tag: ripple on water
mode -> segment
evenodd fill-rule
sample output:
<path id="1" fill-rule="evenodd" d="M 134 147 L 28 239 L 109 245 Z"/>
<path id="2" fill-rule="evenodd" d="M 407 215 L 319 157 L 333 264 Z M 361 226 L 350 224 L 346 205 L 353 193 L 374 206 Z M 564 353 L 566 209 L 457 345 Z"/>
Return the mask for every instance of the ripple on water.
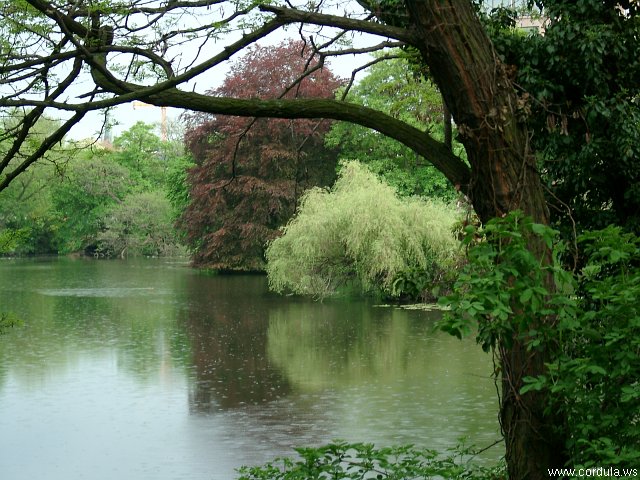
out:
<path id="1" fill-rule="evenodd" d="M 153 287 L 105 287 L 101 288 L 70 288 L 48 289 L 40 289 L 36 291 L 40 294 L 46 296 L 61 297 L 89 297 L 120 298 L 136 296 L 145 296 L 151 294 L 156 295 L 166 293 Z"/>

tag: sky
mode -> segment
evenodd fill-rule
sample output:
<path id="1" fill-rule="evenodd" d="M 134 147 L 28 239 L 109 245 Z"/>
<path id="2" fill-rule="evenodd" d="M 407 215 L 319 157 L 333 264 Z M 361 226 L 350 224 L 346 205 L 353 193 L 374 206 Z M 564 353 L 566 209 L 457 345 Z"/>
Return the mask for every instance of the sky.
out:
<path id="1" fill-rule="evenodd" d="M 145 108 L 135 107 L 131 104 L 117 106 L 111 113 L 111 120 L 116 123 L 111 130 L 114 137 L 121 134 L 139 121 L 151 124 L 157 124 L 157 134 L 160 136 L 161 108 L 150 106 Z M 80 124 L 74 126 L 67 137 L 75 140 L 94 139 L 98 137 L 102 126 L 103 118 L 102 114 L 98 112 L 90 112 Z M 183 110 L 173 109 L 167 109 L 167 117 L 169 121 L 178 119 Z"/>

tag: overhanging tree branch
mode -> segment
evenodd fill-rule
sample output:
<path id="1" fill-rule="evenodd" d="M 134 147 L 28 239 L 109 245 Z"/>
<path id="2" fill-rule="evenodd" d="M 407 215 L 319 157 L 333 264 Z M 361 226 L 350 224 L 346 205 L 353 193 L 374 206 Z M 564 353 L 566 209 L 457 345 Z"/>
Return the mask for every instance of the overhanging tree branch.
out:
<path id="1" fill-rule="evenodd" d="M 432 138 L 429 134 L 379 111 L 366 107 L 336 100 L 316 99 L 283 99 L 277 100 L 237 99 L 213 97 L 200 94 L 171 90 L 146 97 L 147 102 L 160 106 L 173 106 L 208 113 L 253 117 L 300 118 L 322 118 L 352 122 L 375 130 L 399 141 L 426 158 L 448 178 L 452 183 L 460 185 L 464 190 L 469 183 L 470 174 L 468 166 L 458 157 L 452 153 L 440 142 Z"/>
<path id="2" fill-rule="evenodd" d="M 372 34 L 373 35 L 391 38 L 408 43 L 413 43 L 416 39 L 413 29 L 395 27 L 384 24 L 340 16 L 305 11 L 268 5 L 263 5 L 259 7 L 261 11 L 272 13 L 284 24 L 299 23 L 338 28 L 346 30 Z"/>
<path id="3" fill-rule="evenodd" d="M 25 159 L 14 169 L 9 173 L 5 174 L 0 181 L 0 192 L 8 187 L 12 180 L 25 171 L 31 165 L 42 157 L 57 144 L 61 142 L 71 129 L 75 125 L 80 122 L 87 112 L 85 111 L 78 111 L 70 119 L 65 122 L 44 140 L 34 152 Z"/>
<path id="4" fill-rule="evenodd" d="M 469 184 L 470 176 L 468 166 L 441 143 L 432 138 L 429 134 L 379 111 L 370 108 L 334 100 L 318 99 L 286 99 L 270 100 L 219 98 L 192 92 L 185 92 L 174 88 L 165 90 L 155 87 L 145 87 L 118 81 L 116 85 L 100 72 L 106 69 L 106 59 L 102 56 L 99 74 L 94 74 L 94 80 L 99 87 L 115 93 L 136 93 L 148 103 L 159 106 L 169 106 L 207 113 L 254 117 L 299 118 L 322 118 L 352 122 L 375 130 L 399 141 L 426 158 L 452 182 L 465 191 Z"/>
<path id="5" fill-rule="evenodd" d="M 335 100 L 295 99 L 255 100 L 220 98 L 178 90 L 178 86 L 192 80 L 201 74 L 229 59 L 235 54 L 286 24 L 299 23 L 333 27 L 347 31 L 357 31 L 393 39 L 403 43 L 416 42 L 413 30 L 358 19 L 266 5 L 259 6 L 261 11 L 275 15 L 261 26 L 249 30 L 242 38 L 225 47 L 222 52 L 179 74 L 173 75 L 168 62 L 155 54 L 147 54 L 145 49 L 113 45 L 113 36 L 106 35 L 106 27 L 100 25 L 99 12 L 83 12 L 71 9 L 63 11 L 45 0 L 27 0 L 32 6 L 57 24 L 62 34 L 73 43 L 78 57 L 89 66 L 97 90 L 113 94 L 111 98 L 73 103 L 50 98 L 39 100 L 25 97 L 0 99 L 0 106 L 30 106 L 38 108 L 51 108 L 79 113 L 105 108 L 134 100 L 141 100 L 159 106 L 169 106 L 208 113 L 254 117 L 305 118 L 324 118 L 352 122 L 370 128 L 395 139 L 411 148 L 431 162 L 451 181 L 466 190 L 471 175 L 466 164 L 428 134 L 388 115 L 366 107 Z M 124 81 L 111 72 L 106 55 L 117 52 L 133 53 L 145 56 L 154 64 L 160 66 L 170 78 L 150 86 L 139 85 Z M 387 41 L 373 47 L 345 49 L 349 53 L 363 52 L 392 44 Z M 204 1 L 182 6 L 208 6 L 222 2 Z M 91 28 L 79 22 L 78 18 L 91 18 Z M 176 8 L 172 1 L 166 11 Z M 330 51 L 328 55 L 338 55 L 339 51 Z"/>

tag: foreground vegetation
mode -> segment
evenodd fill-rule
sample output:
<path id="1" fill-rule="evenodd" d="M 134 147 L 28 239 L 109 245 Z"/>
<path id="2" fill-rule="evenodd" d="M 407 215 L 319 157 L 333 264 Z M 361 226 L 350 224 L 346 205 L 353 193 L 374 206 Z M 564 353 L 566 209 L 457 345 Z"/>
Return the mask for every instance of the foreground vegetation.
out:
<path id="1" fill-rule="evenodd" d="M 357 443 L 351 444 L 339 442 L 317 448 L 296 448 L 300 461 L 286 458 L 258 467 L 244 467 L 240 469 L 238 480 L 277 480 L 332 479 L 339 480 L 376 478 L 374 479 L 403 480 L 415 478 L 426 479 L 448 479 L 487 480 L 503 478 L 505 465 L 494 467 L 482 467 L 474 465 L 469 460 L 474 454 L 469 448 L 459 447 L 445 454 L 431 450 L 418 448 L 411 446 L 377 448 L 370 444 Z"/>
<path id="2" fill-rule="evenodd" d="M 544 355 L 548 371 L 538 375 L 528 364 L 533 357 L 522 359 L 526 368 L 521 387 L 517 389 L 503 382 L 501 395 L 531 396 L 541 402 L 547 415 L 558 420 L 554 427 L 558 433 L 567 436 L 568 467 L 589 468 L 601 466 L 636 467 L 640 459 L 640 309 L 636 300 L 640 297 L 640 238 L 617 227 L 583 233 L 577 240 L 583 254 L 580 268 L 574 271 L 567 270 L 559 259 L 567 246 L 557 239 L 559 233 L 515 212 L 503 219 L 491 221 L 482 230 L 468 229 L 466 240 L 469 247 L 469 262 L 457 280 L 454 294 L 440 300 L 452 309 L 441 326 L 444 330 L 459 337 L 475 331 L 477 341 L 485 351 L 493 351 L 498 368 L 506 369 L 508 349 L 500 346 L 518 340 L 524 342 L 528 352 L 544 350 L 551 344 L 557 347 Z M 525 247 L 529 235 L 535 235 L 554 248 L 554 260 L 548 263 Z M 553 289 L 546 286 L 544 277 L 553 278 Z M 543 319 L 541 323 L 533 325 L 530 318 Z"/>

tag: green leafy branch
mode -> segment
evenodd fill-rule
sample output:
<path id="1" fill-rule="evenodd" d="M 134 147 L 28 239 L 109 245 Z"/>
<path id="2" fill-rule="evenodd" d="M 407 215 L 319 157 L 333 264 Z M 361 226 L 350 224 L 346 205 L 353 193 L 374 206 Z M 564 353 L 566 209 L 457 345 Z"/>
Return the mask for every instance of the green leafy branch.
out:
<path id="1" fill-rule="evenodd" d="M 492 351 L 517 339 L 529 349 L 545 349 L 547 359 L 544 370 L 521 378 L 522 382 L 513 386 L 519 396 L 546 391 L 546 414 L 561 414 L 564 423 L 556 426 L 559 435 L 567 439 L 567 449 L 570 454 L 570 466 L 587 468 L 604 464 L 626 466 L 636 464 L 640 459 L 640 352 L 640 308 L 637 300 L 640 296 L 640 238 L 617 227 L 583 233 L 578 239 L 581 270 L 575 274 L 563 269 L 557 259 L 562 249 L 552 229 L 535 223 L 516 212 L 503 218 L 493 220 L 481 229 L 467 228 L 466 240 L 469 261 L 455 285 L 455 293 L 440 301 L 451 308 L 439 327 L 459 338 L 474 331 L 483 349 Z M 532 236 L 537 236 L 548 248 L 555 247 L 551 261 L 530 250 Z"/>
<path id="2" fill-rule="evenodd" d="M 477 341 L 485 351 L 490 351 L 500 344 L 509 347 L 516 332 L 522 332 L 530 348 L 536 348 L 543 344 L 546 333 L 532 326 L 533 321 L 538 325 L 543 317 L 571 315 L 575 307 L 567 294 L 573 291 L 572 276 L 562 269 L 555 254 L 550 262 L 543 253 L 531 251 L 528 246 L 532 237 L 539 237 L 547 248 L 551 249 L 556 242 L 557 232 L 549 227 L 535 223 L 529 218 L 516 211 L 503 218 L 493 219 L 481 228 L 466 226 L 464 243 L 468 249 L 468 263 L 460 274 L 454 288 L 454 293 L 440 299 L 440 304 L 452 309 L 439 324 L 440 329 L 460 338 L 477 329 Z M 547 285 L 549 276 L 553 278 L 553 292 Z"/>

